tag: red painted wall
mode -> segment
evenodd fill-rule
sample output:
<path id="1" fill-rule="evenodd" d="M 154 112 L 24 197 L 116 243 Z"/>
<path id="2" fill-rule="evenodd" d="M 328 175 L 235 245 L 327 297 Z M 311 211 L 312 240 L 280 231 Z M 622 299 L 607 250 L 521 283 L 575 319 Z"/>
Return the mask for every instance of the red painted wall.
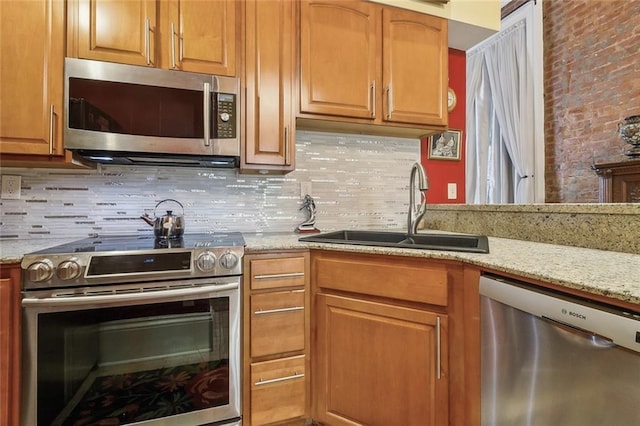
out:
<path id="1" fill-rule="evenodd" d="M 466 52 L 457 50 L 449 49 L 449 87 L 453 89 L 456 94 L 457 100 L 456 106 L 449 114 L 449 129 L 462 130 L 460 160 L 435 160 L 427 158 L 427 152 L 428 138 L 424 138 L 421 142 L 421 158 L 428 175 L 430 187 L 427 193 L 427 203 L 443 204 L 448 203 L 465 203 L 465 165 L 466 143 L 465 115 L 466 93 Z M 453 199 L 447 199 L 447 187 L 449 183 L 457 183 L 457 197 Z"/>

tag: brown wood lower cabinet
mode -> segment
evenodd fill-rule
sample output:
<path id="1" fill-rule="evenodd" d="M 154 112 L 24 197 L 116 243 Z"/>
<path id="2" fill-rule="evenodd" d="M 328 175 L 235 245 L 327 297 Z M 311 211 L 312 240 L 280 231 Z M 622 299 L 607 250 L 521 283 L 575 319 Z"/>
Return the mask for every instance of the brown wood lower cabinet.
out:
<path id="1" fill-rule="evenodd" d="M 19 264 L 0 265 L 0 426 L 8 426 L 19 425 L 20 393 L 20 359 L 21 349 L 20 326 L 20 278 L 21 270 Z"/>
<path id="2" fill-rule="evenodd" d="M 635 203 L 640 202 L 640 159 L 629 159 L 629 160 L 613 163 L 595 164 L 594 168 L 599 177 L 599 202 L 604 203 Z"/>
<path id="3" fill-rule="evenodd" d="M 311 250 L 312 326 L 312 417 L 323 425 L 412 426 L 478 426 L 479 415 L 474 404 L 478 395 L 478 380 L 465 369 L 465 351 L 469 350 L 472 358 L 478 355 L 476 345 L 465 342 L 465 328 L 474 336 L 479 329 L 478 316 L 474 313 L 465 318 L 465 304 L 473 304 L 473 295 L 464 293 L 467 286 L 473 291 L 473 281 L 478 279 L 478 274 L 466 272 L 461 263 L 418 258 L 331 251 Z"/>
<path id="4" fill-rule="evenodd" d="M 254 358 L 273 354 L 300 351 L 304 351 L 305 347 L 305 290 L 299 289 L 257 294 L 251 296 L 251 318 L 250 322 L 251 330 L 251 356 Z"/>
<path id="5" fill-rule="evenodd" d="M 288 419 L 305 416 L 306 412 L 306 363 L 304 355 L 285 358 L 251 364 L 251 424 L 256 425 L 268 424 Z"/>
<path id="6" fill-rule="evenodd" d="M 310 344 L 309 287 L 309 254 L 307 250 L 248 254 L 244 257 L 245 275 L 243 294 L 243 338 L 244 342 L 243 369 L 243 424 L 252 425 L 283 424 L 304 424 L 305 419 L 309 417 L 309 348 Z"/>
<path id="7" fill-rule="evenodd" d="M 346 297 L 321 294 L 317 297 L 316 314 L 318 333 L 317 341 L 318 371 L 314 388 L 318 391 L 316 396 L 319 409 L 319 421 L 332 425 L 404 425 L 446 425 L 448 417 L 447 316 L 439 313 Z"/>

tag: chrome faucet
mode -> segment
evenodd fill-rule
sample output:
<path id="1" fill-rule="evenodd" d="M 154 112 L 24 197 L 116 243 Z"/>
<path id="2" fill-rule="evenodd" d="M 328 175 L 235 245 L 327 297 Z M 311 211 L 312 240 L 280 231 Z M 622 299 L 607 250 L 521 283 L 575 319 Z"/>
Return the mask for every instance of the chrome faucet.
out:
<path id="1" fill-rule="evenodd" d="M 429 188 L 428 178 L 424 168 L 420 162 L 417 162 L 413 164 L 410 175 L 409 190 L 409 207 L 407 223 L 407 228 L 408 238 L 417 233 L 417 228 L 419 223 L 426 211 L 426 192 Z M 417 188 L 420 192 L 420 204 L 416 209 L 415 200 L 415 191 Z"/>

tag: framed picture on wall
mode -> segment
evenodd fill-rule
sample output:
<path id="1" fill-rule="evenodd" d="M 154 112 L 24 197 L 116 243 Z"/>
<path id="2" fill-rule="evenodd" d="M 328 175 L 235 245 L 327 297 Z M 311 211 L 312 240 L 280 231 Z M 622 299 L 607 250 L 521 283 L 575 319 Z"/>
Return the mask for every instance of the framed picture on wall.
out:
<path id="1" fill-rule="evenodd" d="M 429 159 L 442 160 L 460 160 L 461 141 L 462 133 L 460 130 L 450 130 L 430 136 L 428 140 L 428 147 L 427 154 Z"/>

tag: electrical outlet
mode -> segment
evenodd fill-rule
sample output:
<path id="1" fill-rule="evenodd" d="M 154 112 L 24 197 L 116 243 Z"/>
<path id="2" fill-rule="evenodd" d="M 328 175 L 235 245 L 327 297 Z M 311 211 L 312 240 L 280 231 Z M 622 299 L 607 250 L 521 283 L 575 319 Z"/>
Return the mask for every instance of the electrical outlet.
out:
<path id="1" fill-rule="evenodd" d="M 0 198 L 5 199 L 20 199 L 21 185 L 21 176 L 3 175 L 2 177 Z"/>
<path id="2" fill-rule="evenodd" d="M 300 185 L 300 198 L 304 200 L 305 195 L 313 196 L 312 195 L 312 184 L 309 180 L 308 182 L 301 182 Z"/>
<path id="3" fill-rule="evenodd" d="M 447 186 L 447 198 L 451 200 L 457 199 L 457 184 L 455 183 L 448 183 Z"/>

